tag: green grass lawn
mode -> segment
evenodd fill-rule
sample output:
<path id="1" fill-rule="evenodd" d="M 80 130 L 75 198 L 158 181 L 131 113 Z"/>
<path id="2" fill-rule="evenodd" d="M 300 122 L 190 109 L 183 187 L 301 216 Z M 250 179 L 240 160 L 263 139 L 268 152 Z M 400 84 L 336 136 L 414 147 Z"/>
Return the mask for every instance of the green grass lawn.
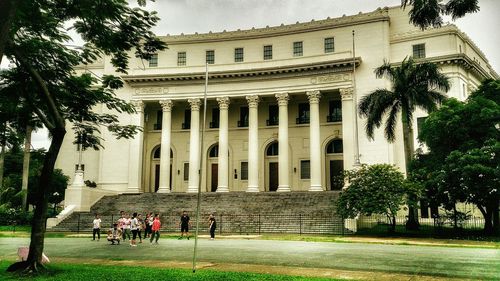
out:
<path id="1" fill-rule="evenodd" d="M 166 280 L 172 281 L 179 280 L 207 281 L 210 280 L 223 280 L 227 281 L 236 280 L 243 280 L 247 281 L 256 280 L 274 280 L 312 281 L 341 280 L 339 279 L 311 278 L 280 275 L 217 271 L 213 270 L 199 270 L 193 274 L 191 270 L 183 269 L 160 268 L 131 266 L 90 265 L 59 264 L 48 267 L 49 272 L 37 277 L 26 277 L 25 280 L 78 281 L 101 280 L 137 281 Z M 12 262 L 4 261 L 0 261 L 0 280 L 20 280 L 20 275 L 9 273 L 5 271 Z"/>

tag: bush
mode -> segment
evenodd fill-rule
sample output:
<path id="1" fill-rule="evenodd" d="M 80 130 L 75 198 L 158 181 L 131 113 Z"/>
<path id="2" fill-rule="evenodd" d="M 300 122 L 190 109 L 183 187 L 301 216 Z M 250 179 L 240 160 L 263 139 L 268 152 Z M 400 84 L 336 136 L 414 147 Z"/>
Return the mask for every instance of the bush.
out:
<path id="1" fill-rule="evenodd" d="M 32 212 L 30 212 L 24 211 L 20 209 L 8 208 L 0 208 L 0 225 L 4 226 L 16 224 L 17 225 L 27 225 L 31 223 L 32 217 L 33 216 Z"/>

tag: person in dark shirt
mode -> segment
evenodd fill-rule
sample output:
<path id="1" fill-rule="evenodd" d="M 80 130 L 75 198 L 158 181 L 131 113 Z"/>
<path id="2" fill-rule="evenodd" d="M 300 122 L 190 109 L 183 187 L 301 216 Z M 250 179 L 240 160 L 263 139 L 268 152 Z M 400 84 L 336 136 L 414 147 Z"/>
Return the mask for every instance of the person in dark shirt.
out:
<path id="1" fill-rule="evenodd" d="M 189 235 L 189 228 L 191 225 L 190 219 L 186 211 L 183 211 L 183 213 L 180 219 L 181 236 L 178 238 L 181 239 L 185 235 L 189 241 L 190 236 Z"/>
<path id="2" fill-rule="evenodd" d="M 212 214 L 210 214 L 209 221 L 209 228 L 211 240 L 214 240 L 215 236 L 216 224 L 215 216 Z"/>

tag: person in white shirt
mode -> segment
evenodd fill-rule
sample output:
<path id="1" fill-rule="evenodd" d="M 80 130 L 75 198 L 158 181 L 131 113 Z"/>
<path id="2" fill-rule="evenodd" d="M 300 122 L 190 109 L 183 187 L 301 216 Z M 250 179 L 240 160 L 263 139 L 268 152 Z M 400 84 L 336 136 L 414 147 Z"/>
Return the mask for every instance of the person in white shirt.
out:
<path id="1" fill-rule="evenodd" d="M 95 241 L 96 235 L 96 233 L 98 238 L 97 241 L 101 240 L 100 239 L 100 232 L 101 218 L 100 220 L 98 213 L 97 215 L 96 213 L 95 218 L 93 221 L 93 240 L 91 241 Z"/>
<path id="2" fill-rule="evenodd" d="M 137 246 L 136 240 L 138 232 L 139 227 L 139 223 L 137 217 L 137 213 L 133 213 L 132 218 L 130 221 L 130 227 L 132 234 L 132 239 L 130 242 L 130 246 L 134 246 L 133 247 Z"/>

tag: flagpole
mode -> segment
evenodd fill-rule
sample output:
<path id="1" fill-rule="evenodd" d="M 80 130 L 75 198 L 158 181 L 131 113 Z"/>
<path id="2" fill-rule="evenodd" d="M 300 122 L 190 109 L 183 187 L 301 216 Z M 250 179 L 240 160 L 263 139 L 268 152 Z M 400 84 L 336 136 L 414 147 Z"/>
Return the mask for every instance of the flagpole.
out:
<path id="1" fill-rule="evenodd" d="M 352 43 L 353 53 L 352 51 L 353 56 L 352 60 L 353 66 L 353 79 L 352 77 L 353 85 L 353 98 L 354 110 L 355 140 L 356 148 L 355 152 L 354 161 L 354 167 L 359 166 L 361 165 L 360 160 L 359 145 L 358 126 L 358 107 L 357 102 L 356 81 L 356 63 L 355 42 L 355 32 L 356 31 L 352 30 Z"/>
<path id="2" fill-rule="evenodd" d="M 203 158 L 199 161 L 198 174 L 199 172 L 198 183 L 197 205 L 196 208 L 196 219 L 195 240 L 193 254 L 192 269 L 194 274 L 196 271 L 197 245 L 198 245 L 199 221 L 200 212 L 201 198 L 201 182 L 203 162 Z M 203 151 L 204 133 L 205 133 L 206 121 L 207 100 L 208 78 L 208 63 L 206 63 L 205 80 L 204 102 L 203 109 L 203 120 L 201 132 L 200 151 L 201 152 Z"/>

